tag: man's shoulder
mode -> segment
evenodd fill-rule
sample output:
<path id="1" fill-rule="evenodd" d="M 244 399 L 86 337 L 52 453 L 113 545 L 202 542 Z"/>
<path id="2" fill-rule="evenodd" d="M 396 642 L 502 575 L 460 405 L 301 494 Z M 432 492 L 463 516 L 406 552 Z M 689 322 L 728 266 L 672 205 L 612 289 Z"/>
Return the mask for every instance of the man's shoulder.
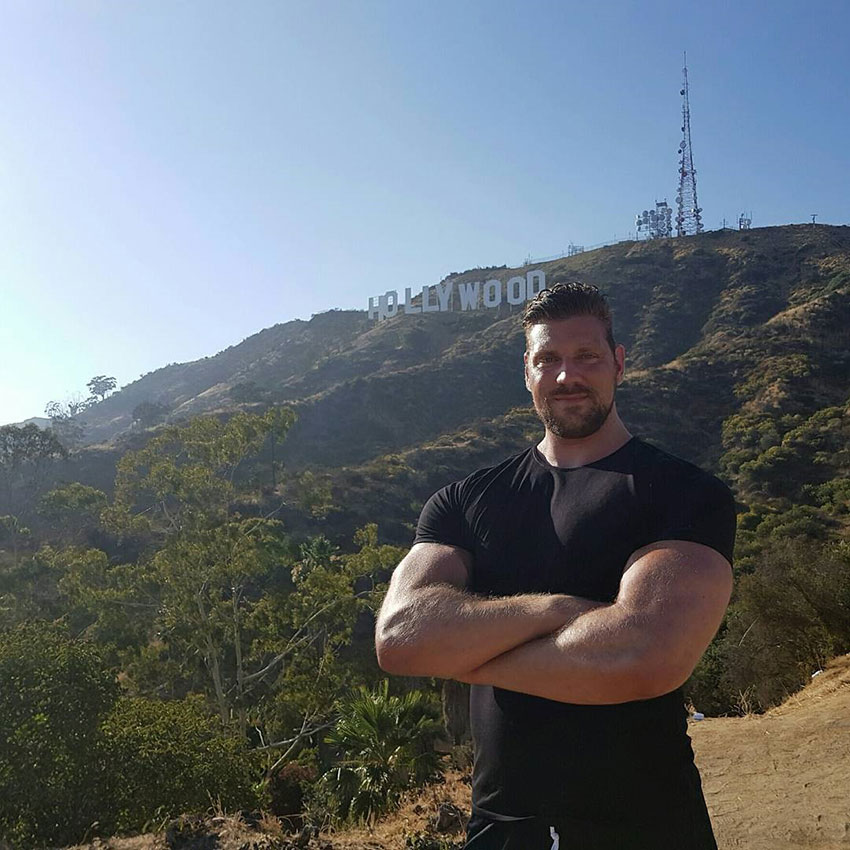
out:
<path id="1" fill-rule="evenodd" d="M 501 485 L 510 487 L 517 478 L 534 472 L 536 465 L 533 454 L 533 447 L 513 455 L 498 463 L 490 466 L 480 467 L 465 477 L 446 484 L 436 490 L 425 505 L 441 505 L 456 508 L 465 508 L 476 501 L 492 488 Z"/>
<path id="2" fill-rule="evenodd" d="M 694 484 L 704 483 L 730 490 L 724 482 L 711 472 L 696 464 L 671 453 L 650 442 L 643 438 L 638 437 L 634 440 L 635 464 L 636 471 L 671 483 Z"/>
<path id="3" fill-rule="evenodd" d="M 427 500 L 420 515 L 414 543 L 433 542 L 453 545 L 473 551 L 474 541 L 469 530 L 468 515 L 484 502 L 497 501 L 505 495 L 503 485 L 507 487 L 528 467 L 530 449 L 510 457 L 498 464 L 478 469 L 466 477 L 441 487 Z"/>
<path id="4" fill-rule="evenodd" d="M 636 478 L 636 489 L 645 495 L 651 532 L 655 539 L 685 540 L 703 544 L 715 549 L 732 564 L 736 526 L 736 508 L 734 494 L 721 479 L 700 467 L 641 440 L 634 468 L 648 470 Z"/>
<path id="5" fill-rule="evenodd" d="M 533 469 L 535 465 L 533 454 L 534 450 L 532 446 L 520 452 L 512 455 L 496 464 L 479 468 L 463 478 L 444 486 L 442 490 L 450 488 L 459 493 L 467 493 L 476 491 L 497 480 L 505 479 L 510 480 L 521 470 Z"/>

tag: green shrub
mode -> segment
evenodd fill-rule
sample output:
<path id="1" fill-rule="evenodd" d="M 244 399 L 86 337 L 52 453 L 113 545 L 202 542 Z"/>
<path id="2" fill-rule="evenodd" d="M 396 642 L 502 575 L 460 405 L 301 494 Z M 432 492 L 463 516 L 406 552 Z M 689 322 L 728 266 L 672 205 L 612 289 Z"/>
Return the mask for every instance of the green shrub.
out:
<path id="1" fill-rule="evenodd" d="M 763 710 L 779 702 L 807 681 L 813 671 L 822 668 L 832 656 L 850 651 L 850 548 L 845 544 L 798 539 L 779 538 L 772 541 L 755 557 L 753 573 L 741 577 L 730 614 L 726 651 L 726 677 L 733 693 L 751 692 L 750 703 Z"/>
<path id="2" fill-rule="evenodd" d="M 833 656 L 850 651 L 850 548 L 848 544 L 802 538 L 777 537 L 760 543 L 755 555 L 749 556 L 746 573 L 738 576 L 734 598 L 721 630 L 706 652 L 685 688 L 686 695 L 699 710 L 712 714 L 733 713 L 770 708 L 798 689 Z"/>
<path id="3" fill-rule="evenodd" d="M 99 723 L 118 698 L 118 687 L 94 648 L 86 642 L 71 639 L 61 627 L 34 621 L 0 633 L 0 835 L 15 847 L 78 842 L 100 817 L 106 783 L 106 766 L 99 731 Z"/>
<path id="4" fill-rule="evenodd" d="M 139 830 L 156 821 L 186 813 L 203 812 L 213 804 L 229 809 L 254 808 L 261 803 L 254 785 L 254 765 L 246 743 L 223 730 L 217 717 L 211 714 L 200 697 L 192 697 L 185 700 L 160 702 L 139 698 L 121 699 L 103 724 L 106 751 L 110 760 L 111 800 L 115 830 Z"/>
<path id="5" fill-rule="evenodd" d="M 434 750 L 434 742 L 442 733 L 438 708 L 422 692 L 412 691 L 402 696 L 389 695 L 386 678 L 373 692 L 361 687 L 352 699 L 340 707 L 340 718 L 326 740 L 338 753 L 337 765 L 324 774 L 316 790 L 318 797 L 339 818 L 360 821 L 370 821 L 395 807 L 404 791 L 422 785 L 439 774 L 440 757 Z"/>

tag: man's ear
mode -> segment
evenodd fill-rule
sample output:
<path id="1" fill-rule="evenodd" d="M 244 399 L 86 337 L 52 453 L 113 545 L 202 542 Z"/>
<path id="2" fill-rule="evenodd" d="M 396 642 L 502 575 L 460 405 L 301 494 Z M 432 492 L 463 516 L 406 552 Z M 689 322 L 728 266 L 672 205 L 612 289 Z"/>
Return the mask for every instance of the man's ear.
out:
<path id="1" fill-rule="evenodd" d="M 625 369 L 625 350 L 623 344 L 618 344 L 615 348 L 615 361 L 617 365 L 617 371 L 616 382 L 618 386 L 623 381 Z"/>
<path id="2" fill-rule="evenodd" d="M 531 392 L 528 373 L 528 353 L 527 351 L 523 353 L 524 373 L 524 377 L 526 389 Z"/>

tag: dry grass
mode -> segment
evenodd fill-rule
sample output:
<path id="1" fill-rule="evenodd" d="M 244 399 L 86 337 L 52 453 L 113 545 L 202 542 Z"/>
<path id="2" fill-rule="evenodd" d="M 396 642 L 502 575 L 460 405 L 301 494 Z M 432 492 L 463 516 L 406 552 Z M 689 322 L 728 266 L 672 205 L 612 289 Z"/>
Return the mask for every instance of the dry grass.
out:
<path id="1" fill-rule="evenodd" d="M 445 781 L 408 796 L 395 814 L 370 827 L 366 826 L 334 833 L 328 832 L 322 836 L 332 843 L 334 850 L 404 850 L 406 837 L 431 830 L 441 803 L 448 802 L 458 807 L 464 813 L 464 826 L 470 810 L 470 794 L 469 775 L 452 770 L 446 774 Z M 461 830 L 449 835 L 456 839 Z"/>

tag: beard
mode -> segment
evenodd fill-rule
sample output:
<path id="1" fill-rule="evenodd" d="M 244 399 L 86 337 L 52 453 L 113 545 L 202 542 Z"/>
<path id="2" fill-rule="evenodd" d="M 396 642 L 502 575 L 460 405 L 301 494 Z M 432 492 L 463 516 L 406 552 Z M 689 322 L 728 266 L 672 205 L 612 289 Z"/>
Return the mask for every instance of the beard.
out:
<path id="1" fill-rule="evenodd" d="M 537 414 L 548 431 L 557 437 L 567 439 L 576 439 L 588 437 L 595 433 L 603 426 L 613 407 L 614 399 L 606 406 L 593 391 L 582 388 L 587 393 L 586 401 L 572 410 L 556 412 L 550 402 L 558 398 L 560 394 L 556 393 L 542 399 L 540 405 L 536 407 Z"/>

